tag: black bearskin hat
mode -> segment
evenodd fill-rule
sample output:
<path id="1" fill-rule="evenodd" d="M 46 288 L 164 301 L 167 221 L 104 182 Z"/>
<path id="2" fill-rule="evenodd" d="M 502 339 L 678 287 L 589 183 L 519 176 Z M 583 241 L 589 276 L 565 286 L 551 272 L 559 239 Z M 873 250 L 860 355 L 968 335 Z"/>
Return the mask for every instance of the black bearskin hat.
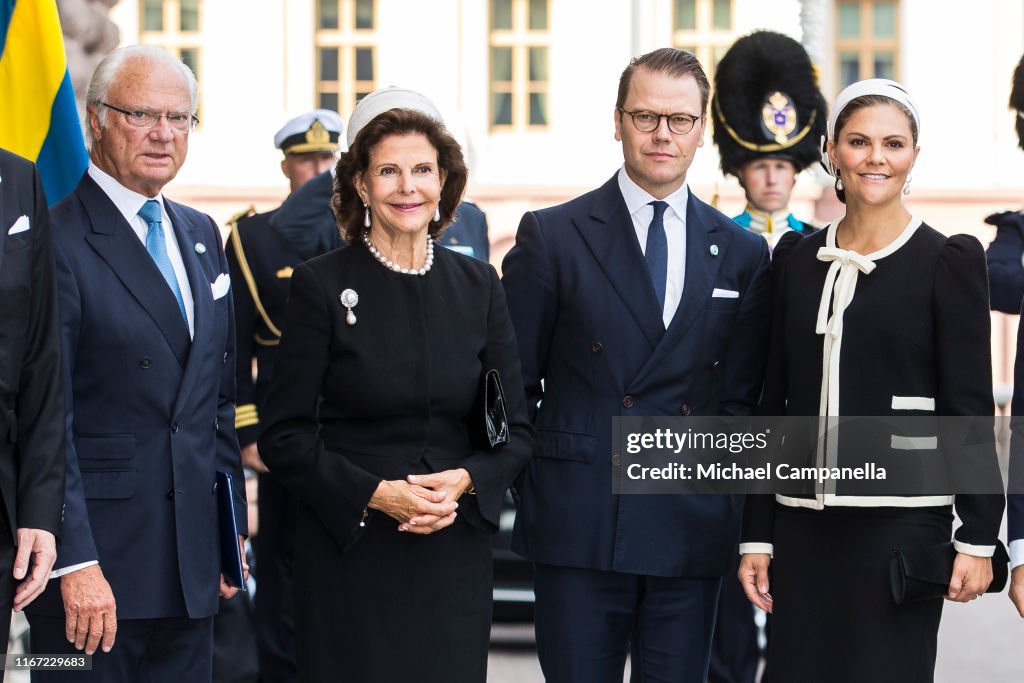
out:
<path id="1" fill-rule="evenodd" d="M 1018 135 L 1019 145 L 1024 150 L 1024 120 L 1020 117 L 1024 116 L 1024 56 L 1015 68 L 1013 76 L 1012 88 L 1009 100 L 1009 106 L 1018 113 L 1015 124 L 1016 131 Z"/>
<path id="2" fill-rule="evenodd" d="M 827 113 L 825 100 L 818 87 L 816 72 L 806 51 L 795 39 L 773 31 L 757 31 L 737 40 L 722 58 L 717 66 L 712 102 L 713 140 L 719 151 L 722 172 L 734 174 L 744 163 L 759 158 L 779 158 L 791 161 L 798 172 L 820 159 L 820 139 L 826 132 Z"/>

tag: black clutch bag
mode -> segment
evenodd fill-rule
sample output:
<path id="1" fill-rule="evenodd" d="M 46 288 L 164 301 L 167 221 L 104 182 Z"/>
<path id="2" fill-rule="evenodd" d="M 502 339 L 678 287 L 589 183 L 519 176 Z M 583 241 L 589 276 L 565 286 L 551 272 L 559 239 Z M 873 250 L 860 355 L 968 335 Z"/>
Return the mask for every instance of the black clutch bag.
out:
<path id="1" fill-rule="evenodd" d="M 894 548 L 890 564 L 890 582 L 893 598 L 896 604 L 943 597 L 947 594 L 952 575 L 953 562 L 957 553 L 951 541 L 935 545 L 902 547 Z M 997 541 L 997 547 L 992 559 L 993 579 L 986 592 L 997 593 L 1002 591 L 1007 582 L 1009 557 L 1005 547 L 1001 541 Z"/>
<path id="2" fill-rule="evenodd" d="M 478 401 L 478 406 L 474 411 L 472 418 L 474 422 L 472 426 L 476 436 L 475 440 L 478 446 L 487 449 L 499 448 L 507 444 L 509 440 L 509 429 L 505 403 L 505 398 L 499 374 L 496 369 L 490 369 L 483 374 Z"/>

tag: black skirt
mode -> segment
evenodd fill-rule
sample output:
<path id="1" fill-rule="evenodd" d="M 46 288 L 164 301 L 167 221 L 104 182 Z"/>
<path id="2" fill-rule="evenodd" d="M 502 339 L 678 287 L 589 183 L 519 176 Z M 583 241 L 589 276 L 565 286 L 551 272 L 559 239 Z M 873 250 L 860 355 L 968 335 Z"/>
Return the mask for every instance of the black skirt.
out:
<path id="1" fill-rule="evenodd" d="M 307 506 L 300 505 L 297 528 L 294 579 L 297 674 L 301 682 L 350 681 L 360 683 L 392 683 L 456 681 L 470 683 L 485 681 L 492 608 L 492 564 L 490 536 L 459 518 L 451 527 L 425 537 L 397 531 L 398 522 L 379 512 L 373 514 L 362 537 L 348 550 L 343 553 Z"/>
<path id="2" fill-rule="evenodd" d="M 820 511 L 776 505 L 770 592 L 774 599 L 765 681 L 772 683 L 846 683 L 929 683 L 933 681 L 938 631 L 943 604 L 942 598 L 896 606 L 891 595 L 888 572 L 892 549 L 899 545 L 932 544 L 950 540 L 953 515 L 949 507 L 915 508 L 876 508 L 830 507 Z"/>

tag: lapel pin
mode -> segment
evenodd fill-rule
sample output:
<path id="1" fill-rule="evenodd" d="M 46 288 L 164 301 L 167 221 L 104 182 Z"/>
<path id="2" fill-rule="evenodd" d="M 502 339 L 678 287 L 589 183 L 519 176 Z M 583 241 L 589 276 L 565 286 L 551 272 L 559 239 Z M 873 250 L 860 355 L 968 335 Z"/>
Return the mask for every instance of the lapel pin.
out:
<path id="1" fill-rule="evenodd" d="M 711 255 L 716 257 L 719 253 L 719 248 L 716 244 L 712 244 L 709 249 Z"/>
<path id="2" fill-rule="evenodd" d="M 206 253 L 207 249 L 203 243 L 199 242 L 200 243 L 196 243 L 194 249 L 197 254 L 202 254 Z"/>
<path id="3" fill-rule="evenodd" d="M 352 309 L 358 304 L 359 298 L 357 292 L 351 289 L 346 289 L 340 294 L 339 298 L 342 305 L 346 307 L 347 311 L 346 316 L 346 323 L 351 326 L 356 324 L 357 319 Z"/>

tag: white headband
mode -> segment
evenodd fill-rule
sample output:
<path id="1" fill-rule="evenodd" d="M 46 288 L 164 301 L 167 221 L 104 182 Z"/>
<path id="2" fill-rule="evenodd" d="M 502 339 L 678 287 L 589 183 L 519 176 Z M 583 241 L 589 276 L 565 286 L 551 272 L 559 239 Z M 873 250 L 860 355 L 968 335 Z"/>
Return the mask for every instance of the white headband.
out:
<path id="1" fill-rule="evenodd" d="M 351 147 L 360 130 L 377 116 L 392 109 L 409 109 L 418 111 L 434 119 L 444 125 L 443 117 L 431 100 L 419 93 L 408 89 L 392 86 L 373 91 L 358 102 L 349 120 L 346 133 L 348 146 Z"/>
<path id="2" fill-rule="evenodd" d="M 856 82 L 847 87 L 838 95 L 827 123 L 827 135 L 821 138 L 821 162 L 825 169 L 830 175 L 835 176 L 836 172 L 827 153 L 826 141 L 835 139 L 835 125 L 839 116 L 849 103 L 856 98 L 872 95 L 877 95 L 886 97 L 900 103 L 911 113 L 917 128 L 920 132 L 920 119 L 916 105 L 912 102 L 906 89 L 900 84 L 892 80 L 875 78 Z"/>

